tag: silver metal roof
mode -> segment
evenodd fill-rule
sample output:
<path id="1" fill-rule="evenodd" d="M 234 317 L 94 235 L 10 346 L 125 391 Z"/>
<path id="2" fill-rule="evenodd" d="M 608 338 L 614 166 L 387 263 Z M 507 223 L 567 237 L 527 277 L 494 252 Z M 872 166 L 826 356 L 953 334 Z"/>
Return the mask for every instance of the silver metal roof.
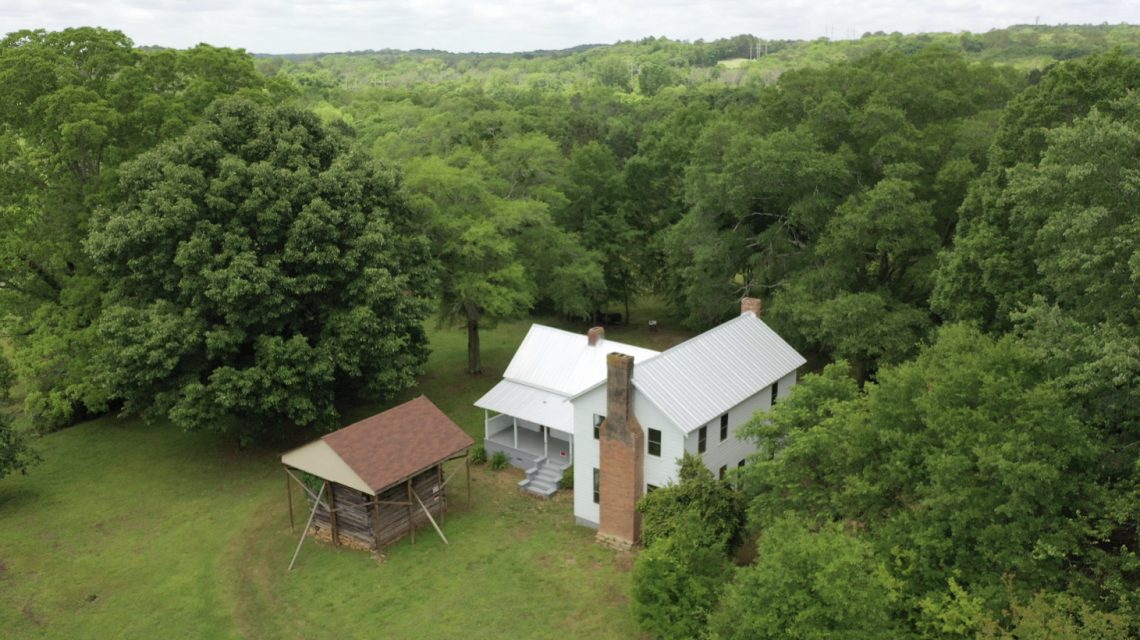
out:
<path id="1" fill-rule="evenodd" d="M 487 409 L 512 416 L 557 429 L 569 433 L 573 433 L 573 406 L 564 396 L 507 380 L 503 380 L 487 393 L 474 403 L 476 407 Z"/>
<path id="2" fill-rule="evenodd" d="M 529 330 L 504 373 L 503 379 L 554 392 L 564 397 L 572 397 L 605 380 L 607 374 L 606 355 L 614 351 L 633 356 L 638 365 L 657 355 L 658 352 L 605 339 L 601 339 L 596 346 L 589 346 L 587 336 L 541 325 L 533 324 Z"/>
<path id="3" fill-rule="evenodd" d="M 688 434 L 803 365 L 807 361 L 765 323 L 749 311 L 672 348 L 645 362 L 634 361 L 633 385 Z"/>

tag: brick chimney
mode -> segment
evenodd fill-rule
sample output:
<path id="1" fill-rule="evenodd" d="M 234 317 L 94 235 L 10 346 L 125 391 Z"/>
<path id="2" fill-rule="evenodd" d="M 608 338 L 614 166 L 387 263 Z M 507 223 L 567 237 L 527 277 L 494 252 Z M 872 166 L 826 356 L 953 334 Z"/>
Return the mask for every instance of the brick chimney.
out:
<path id="1" fill-rule="evenodd" d="M 752 312 L 756 317 L 760 317 L 761 311 L 761 300 L 758 298 L 745 297 L 741 299 L 741 314 Z"/>
<path id="2" fill-rule="evenodd" d="M 593 327 L 588 330 L 588 345 L 592 347 L 599 345 L 604 339 L 604 327 Z"/>
<path id="3" fill-rule="evenodd" d="M 643 491 L 645 438 L 643 430 L 631 410 L 632 390 L 633 356 L 611 352 L 607 357 L 607 416 L 600 429 L 600 451 L 599 472 L 600 513 L 597 540 L 613 548 L 628 549 L 640 542 L 641 514 L 634 508 Z"/>

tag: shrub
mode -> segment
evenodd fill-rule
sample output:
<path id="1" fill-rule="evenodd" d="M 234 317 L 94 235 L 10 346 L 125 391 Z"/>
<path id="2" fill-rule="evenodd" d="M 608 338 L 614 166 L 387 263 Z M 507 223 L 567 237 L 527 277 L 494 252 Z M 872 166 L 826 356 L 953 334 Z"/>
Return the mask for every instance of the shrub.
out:
<path id="1" fill-rule="evenodd" d="M 643 514 L 642 539 L 646 547 L 652 547 L 656 540 L 670 536 L 681 517 L 690 512 L 695 513 L 703 524 L 710 540 L 715 540 L 720 549 L 730 553 L 742 541 L 745 521 L 745 505 L 743 496 L 728 484 L 717 480 L 699 457 L 686 454 L 681 461 L 679 483 L 666 486 L 646 495 L 638 502 L 637 509 Z"/>
<path id="2" fill-rule="evenodd" d="M 509 464 L 509 458 L 503 451 L 497 451 L 490 457 L 490 466 L 492 469 L 497 471 L 506 469 Z"/>
<path id="3" fill-rule="evenodd" d="M 559 482 L 559 489 L 564 490 L 572 490 L 574 483 L 573 466 L 571 466 L 564 470 L 561 478 Z"/>
<path id="4" fill-rule="evenodd" d="M 42 461 L 40 454 L 30 446 L 28 436 L 15 428 L 11 417 L 0 412 L 0 478 L 16 471 L 26 473 L 28 468 Z"/>
<path id="5" fill-rule="evenodd" d="M 819 526 L 784 517 L 763 531 L 758 543 L 756 564 L 740 570 L 725 591 L 718 610 L 708 620 L 713 636 L 721 640 L 755 640 L 793 638 L 859 638 L 863 640 L 886 640 L 901 637 L 893 616 L 899 599 L 899 582 L 892 576 L 869 542 L 847 531 L 837 522 Z"/>
<path id="6" fill-rule="evenodd" d="M 724 589 L 732 574 L 732 569 L 717 540 L 709 540 L 710 532 L 698 512 L 690 510 L 681 514 L 669 534 L 641 552 L 633 569 L 632 610 L 640 626 L 654 637 L 669 640 L 677 640 L 701 637 L 707 626 L 707 618 L 715 608 Z"/>
<path id="7" fill-rule="evenodd" d="M 477 445 L 470 451 L 470 462 L 473 464 L 480 465 L 486 463 L 487 459 L 486 448 L 482 445 Z"/>

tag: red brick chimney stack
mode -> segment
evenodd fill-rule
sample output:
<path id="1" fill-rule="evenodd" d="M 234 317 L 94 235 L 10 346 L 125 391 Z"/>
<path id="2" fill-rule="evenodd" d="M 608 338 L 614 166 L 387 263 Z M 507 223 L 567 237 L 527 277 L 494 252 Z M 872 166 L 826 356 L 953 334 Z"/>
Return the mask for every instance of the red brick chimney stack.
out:
<path id="1" fill-rule="evenodd" d="M 629 549 L 640 541 L 641 518 L 635 507 L 643 491 L 645 438 L 643 430 L 632 412 L 632 378 L 634 357 L 618 353 L 610 353 L 607 357 L 607 416 L 600 429 L 599 491 L 600 505 L 599 528 L 597 538 L 599 542 L 618 549 Z"/>
<path id="2" fill-rule="evenodd" d="M 599 345 L 604 339 L 604 327 L 593 327 L 588 330 L 588 345 L 592 347 Z"/>
<path id="3" fill-rule="evenodd" d="M 741 299 L 741 314 L 752 312 L 756 317 L 760 317 L 762 304 L 760 298 L 745 297 Z"/>

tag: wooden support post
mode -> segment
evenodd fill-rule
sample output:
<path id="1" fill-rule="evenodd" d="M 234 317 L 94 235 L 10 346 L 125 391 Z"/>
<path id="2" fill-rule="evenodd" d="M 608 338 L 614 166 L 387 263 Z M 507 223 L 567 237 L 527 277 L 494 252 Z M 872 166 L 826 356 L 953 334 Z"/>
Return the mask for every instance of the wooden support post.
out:
<path id="1" fill-rule="evenodd" d="M 291 485 L 291 479 L 287 469 L 286 468 L 285 484 L 286 484 L 288 508 L 290 526 L 291 532 L 295 532 L 295 530 Z"/>
<path id="2" fill-rule="evenodd" d="M 445 486 L 443 476 L 442 462 L 437 467 L 437 473 L 438 491 L 437 504 L 439 505 L 440 521 L 441 525 L 445 522 L 446 502 L 445 496 L 446 496 Z"/>
<path id="3" fill-rule="evenodd" d="M 372 529 L 374 538 L 373 543 L 373 550 L 380 551 L 380 536 L 381 532 L 380 523 L 380 505 L 378 495 L 373 495 L 371 500 L 372 506 Z"/>
<path id="4" fill-rule="evenodd" d="M 336 505 L 334 487 L 327 479 L 324 484 L 328 491 L 328 508 L 330 520 L 330 530 L 332 541 L 334 546 L 339 546 L 338 527 L 338 518 L 336 512 Z"/>
<path id="5" fill-rule="evenodd" d="M 412 545 L 415 543 L 414 509 L 414 504 L 412 501 L 413 491 L 411 478 L 407 482 L 408 504 L 408 518 L 409 534 Z"/>

